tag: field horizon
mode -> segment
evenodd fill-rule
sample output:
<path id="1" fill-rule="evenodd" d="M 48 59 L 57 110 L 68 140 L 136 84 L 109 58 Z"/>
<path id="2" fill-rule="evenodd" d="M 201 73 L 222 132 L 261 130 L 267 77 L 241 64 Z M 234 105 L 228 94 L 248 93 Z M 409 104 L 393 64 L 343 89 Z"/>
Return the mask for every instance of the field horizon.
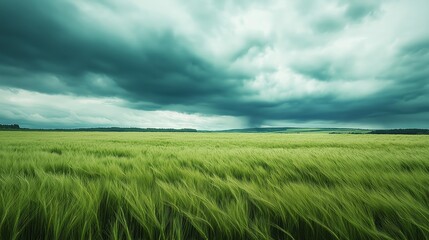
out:
<path id="1" fill-rule="evenodd" d="M 35 128 L 24 128 L 17 124 L 0 124 L 0 131 L 29 131 L 68 132 L 198 132 L 217 133 L 215 132 L 224 133 L 284 133 L 288 134 L 293 133 L 293 134 L 300 133 L 319 133 L 342 134 L 393 134 L 416 135 L 429 135 L 429 129 L 425 128 L 362 128 L 340 127 L 294 127 L 288 126 L 266 127 L 241 128 L 231 129 L 224 129 L 210 130 L 187 128 L 156 128 L 154 127 L 150 128 L 128 127 L 92 127 L 70 128 L 45 128 L 41 129 Z"/>

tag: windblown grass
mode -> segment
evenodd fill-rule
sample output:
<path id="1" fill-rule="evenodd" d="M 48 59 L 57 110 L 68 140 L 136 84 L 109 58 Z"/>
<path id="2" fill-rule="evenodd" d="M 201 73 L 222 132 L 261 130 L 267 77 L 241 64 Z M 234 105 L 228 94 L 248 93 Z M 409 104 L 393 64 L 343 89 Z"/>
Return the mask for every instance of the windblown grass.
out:
<path id="1" fill-rule="evenodd" d="M 429 136 L 398 136 L 301 134 L 228 134 L 206 133 L 80 133 L 40 132 L 0 132 L 0 239 L 429 239 Z"/>

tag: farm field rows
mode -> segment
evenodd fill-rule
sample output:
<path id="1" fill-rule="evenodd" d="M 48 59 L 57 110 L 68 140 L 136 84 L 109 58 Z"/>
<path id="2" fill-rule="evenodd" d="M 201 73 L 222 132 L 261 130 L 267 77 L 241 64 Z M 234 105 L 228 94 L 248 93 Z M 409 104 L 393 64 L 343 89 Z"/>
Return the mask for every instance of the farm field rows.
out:
<path id="1" fill-rule="evenodd" d="M 0 239 L 429 239 L 429 136 L 326 134 L 250 134 L 228 133 L 108 133 L 76 132 L 5 132 L 0 132 Z"/>

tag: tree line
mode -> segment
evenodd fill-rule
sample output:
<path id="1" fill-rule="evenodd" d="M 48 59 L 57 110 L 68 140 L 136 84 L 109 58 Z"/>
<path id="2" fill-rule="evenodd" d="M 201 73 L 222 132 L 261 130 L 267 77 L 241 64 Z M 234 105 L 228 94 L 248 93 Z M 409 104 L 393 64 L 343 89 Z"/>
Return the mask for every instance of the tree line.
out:
<path id="1" fill-rule="evenodd" d="M 20 129 L 20 126 L 17 124 L 0 124 L 0 129 Z"/>
<path id="2" fill-rule="evenodd" d="M 429 129 L 387 129 L 385 130 L 375 130 L 368 133 L 371 134 L 401 134 L 418 135 L 425 135 L 429 134 Z"/>

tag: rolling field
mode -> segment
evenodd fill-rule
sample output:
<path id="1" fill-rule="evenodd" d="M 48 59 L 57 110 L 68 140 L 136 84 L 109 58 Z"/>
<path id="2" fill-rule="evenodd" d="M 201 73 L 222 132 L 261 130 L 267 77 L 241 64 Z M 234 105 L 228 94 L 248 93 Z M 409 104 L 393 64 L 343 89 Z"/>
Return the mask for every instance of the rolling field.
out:
<path id="1" fill-rule="evenodd" d="M 429 239 L 429 136 L 322 134 L 248 134 L 226 133 L 124 133 L 0 132 L 0 239 Z"/>

